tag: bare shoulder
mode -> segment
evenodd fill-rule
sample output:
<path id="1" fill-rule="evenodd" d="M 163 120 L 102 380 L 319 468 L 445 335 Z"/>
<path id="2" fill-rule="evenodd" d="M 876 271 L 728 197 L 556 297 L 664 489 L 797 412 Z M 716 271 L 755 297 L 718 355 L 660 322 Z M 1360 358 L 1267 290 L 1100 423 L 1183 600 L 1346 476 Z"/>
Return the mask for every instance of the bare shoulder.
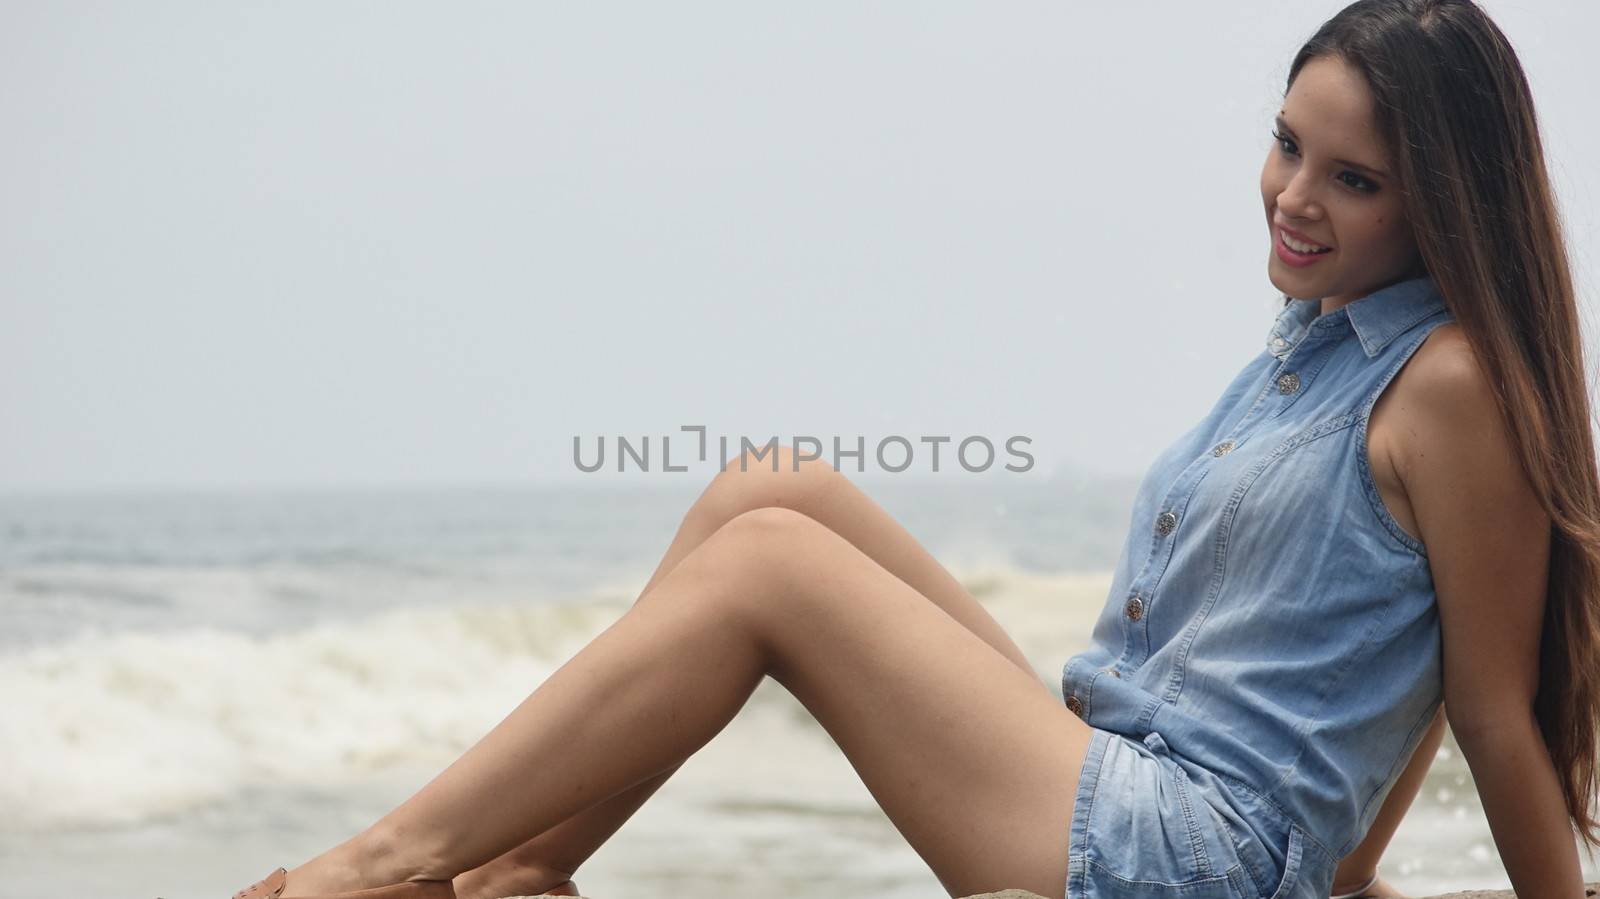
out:
<path id="1" fill-rule="evenodd" d="M 1494 401 L 1485 372 L 1460 326 L 1453 321 L 1437 326 L 1413 355 L 1407 366 L 1414 387 L 1428 391 L 1434 399 L 1445 398 L 1436 394 L 1442 392 L 1464 402 Z"/>
<path id="2" fill-rule="evenodd" d="M 1480 469 L 1494 458 L 1514 460 L 1513 446 L 1500 416 L 1487 371 L 1482 366 L 1458 324 L 1451 322 L 1436 327 L 1407 363 L 1391 386 L 1394 399 L 1387 446 L 1394 471 L 1401 482 L 1409 486 L 1416 478 L 1452 474 L 1439 466 L 1471 464 Z"/>
<path id="3" fill-rule="evenodd" d="M 1451 545 L 1443 554 L 1447 557 L 1467 546 L 1493 542 L 1486 530 L 1516 534 L 1530 543 L 1516 549 L 1531 552 L 1541 533 L 1548 533 L 1548 517 L 1519 460 L 1514 437 L 1498 406 L 1490 376 L 1456 324 L 1448 323 L 1436 328 L 1400 373 L 1405 383 L 1397 383 L 1395 415 L 1390 422 L 1388 447 L 1395 476 L 1403 490 L 1419 537 L 1434 555 L 1435 545 Z"/>
<path id="4" fill-rule="evenodd" d="M 1463 374 L 1462 367 L 1472 364 L 1470 349 L 1457 324 L 1447 323 L 1434 329 L 1379 396 L 1368 422 L 1367 449 L 1369 467 L 1383 502 L 1401 528 L 1415 539 L 1422 540 L 1405 474 L 1408 460 L 1414 459 L 1421 448 L 1417 432 L 1429 423 L 1419 420 L 1417 411 L 1436 402 L 1437 395 L 1462 392 L 1450 386 L 1453 380 L 1471 376 L 1470 372 Z"/>

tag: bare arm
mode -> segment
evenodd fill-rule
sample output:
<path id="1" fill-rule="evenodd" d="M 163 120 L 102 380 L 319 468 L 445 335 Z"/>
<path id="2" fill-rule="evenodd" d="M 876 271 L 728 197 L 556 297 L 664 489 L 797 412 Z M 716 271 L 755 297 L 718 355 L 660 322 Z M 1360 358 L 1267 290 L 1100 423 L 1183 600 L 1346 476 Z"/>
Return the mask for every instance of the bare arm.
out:
<path id="1" fill-rule="evenodd" d="M 1463 338 L 1451 334 L 1423 369 L 1413 400 L 1404 411 L 1411 427 L 1403 431 L 1396 464 L 1417 518 L 1436 590 L 1443 648 L 1443 693 L 1449 724 L 1471 770 L 1503 864 L 1518 896 L 1580 899 L 1585 895 L 1575 842 L 1554 767 L 1532 711 L 1538 686 L 1541 627 L 1546 597 L 1551 521 L 1523 472 L 1483 371 Z"/>
<path id="2" fill-rule="evenodd" d="M 1471 769 L 1498 852 L 1519 896 L 1583 897 L 1585 893 L 1571 829 L 1555 769 L 1536 722 L 1531 714 L 1520 720 L 1508 720 L 1469 735 L 1457 733 L 1457 740 Z"/>
<path id="3" fill-rule="evenodd" d="M 1352 891 L 1369 882 L 1377 871 L 1379 861 L 1417 795 L 1442 742 L 1446 723 L 1444 710 L 1441 706 L 1428 730 L 1414 751 L 1406 767 L 1386 797 L 1376 818 L 1358 846 L 1341 860 L 1336 871 L 1332 891 L 1336 894 Z"/>

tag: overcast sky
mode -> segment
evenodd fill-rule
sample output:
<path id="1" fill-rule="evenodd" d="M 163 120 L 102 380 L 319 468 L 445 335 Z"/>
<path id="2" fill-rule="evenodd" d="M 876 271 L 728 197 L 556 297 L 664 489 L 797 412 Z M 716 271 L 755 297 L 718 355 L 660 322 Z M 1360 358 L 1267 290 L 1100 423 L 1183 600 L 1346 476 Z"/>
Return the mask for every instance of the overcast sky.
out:
<path id="1" fill-rule="evenodd" d="M 1065 470 L 1133 474 L 1206 412 L 1223 386 L 1260 349 L 1275 308 L 1258 177 L 1292 53 L 1341 2 L 918 3 L 477 4 L 0 4 L 0 489 L 510 483 L 589 478 L 572 465 L 572 438 L 655 435 L 675 433 L 672 463 L 691 461 L 691 424 L 716 437 L 862 439 L 982 436 L 997 444 L 1025 435 L 1037 476 Z M 1531 78 L 1586 310 L 1592 318 L 1600 210 L 1600 127 L 1593 110 L 1600 14 L 1592 2 L 1485 2 L 1515 45 Z"/>

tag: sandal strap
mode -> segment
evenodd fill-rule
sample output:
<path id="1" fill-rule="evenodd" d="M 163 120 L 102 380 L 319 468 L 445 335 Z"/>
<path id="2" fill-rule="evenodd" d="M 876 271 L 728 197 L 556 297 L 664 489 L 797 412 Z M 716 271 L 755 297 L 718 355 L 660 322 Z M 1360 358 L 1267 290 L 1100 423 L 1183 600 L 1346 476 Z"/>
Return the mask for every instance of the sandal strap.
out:
<path id="1" fill-rule="evenodd" d="M 276 899 L 284 888 L 286 881 L 286 868 L 279 867 L 261 880 L 239 891 L 234 895 L 233 899 Z"/>

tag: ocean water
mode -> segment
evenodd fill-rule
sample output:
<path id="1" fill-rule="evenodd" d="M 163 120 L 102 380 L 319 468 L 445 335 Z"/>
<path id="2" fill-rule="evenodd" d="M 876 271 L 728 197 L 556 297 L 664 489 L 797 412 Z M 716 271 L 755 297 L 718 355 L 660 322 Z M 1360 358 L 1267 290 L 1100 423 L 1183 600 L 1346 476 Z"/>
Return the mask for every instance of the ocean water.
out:
<path id="1" fill-rule="evenodd" d="M 291 867 L 359 831 L 426 783 L 632 604 L 702 484 L 495 489 L 17 495 L 0 497 L 0 803 L 0 897 L 222 897 L 280 866 Z M 722 895 L 928 897 L 943 889 L 885 816 L 828 735 L 786 691 L 768 679 L 729 726 L 689 761 L 577 874 L 585 894 L 600 897 L 655 896 L 670 888 Z M 1132 479 L 1016 477 L 861 483 L 986 604 L 1058 696 L 1060 663 L 1086 644 L 1126 528 Z M 1411 894 L 1508 885 L 1464 762 L 1449 736 L 1382 866 L 1387 879 Z"/>

